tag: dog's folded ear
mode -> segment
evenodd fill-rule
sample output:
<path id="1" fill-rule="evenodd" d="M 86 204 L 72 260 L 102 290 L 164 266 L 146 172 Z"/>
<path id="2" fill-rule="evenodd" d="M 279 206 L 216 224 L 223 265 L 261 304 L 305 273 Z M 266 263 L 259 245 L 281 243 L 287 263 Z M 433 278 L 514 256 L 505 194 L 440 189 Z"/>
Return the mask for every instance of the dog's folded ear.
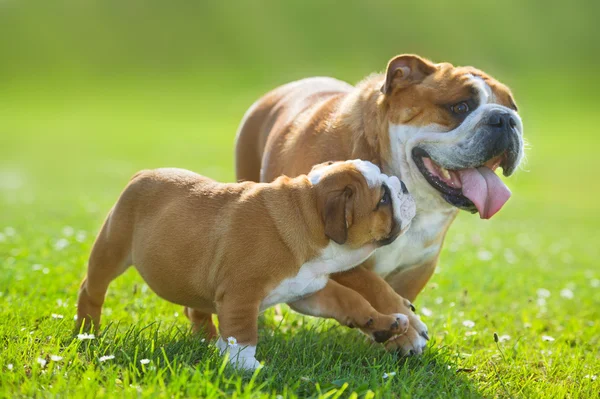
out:
<path id="1" fill-rule="evenodd" d="M 326 236 L 338 244 L 344 244 L 348 236 L 348 229 L 352 223 L 352 219 L 354 199 L 354 191 L 351 185 L 347 185 L 343 190 L 330 192 L 324 206 L 323 215 Z"/>
<path id="2" fill-rule="evenodd" d="M 405 88 L 421 82 L 425 77 L 435 72 L 437 68 L 433 63 L 416 55 L 399 55 L 389 61 L 386 72 L 386 79 L 381 89 L 382 94 L 390 94 L 395 89 Z"/>

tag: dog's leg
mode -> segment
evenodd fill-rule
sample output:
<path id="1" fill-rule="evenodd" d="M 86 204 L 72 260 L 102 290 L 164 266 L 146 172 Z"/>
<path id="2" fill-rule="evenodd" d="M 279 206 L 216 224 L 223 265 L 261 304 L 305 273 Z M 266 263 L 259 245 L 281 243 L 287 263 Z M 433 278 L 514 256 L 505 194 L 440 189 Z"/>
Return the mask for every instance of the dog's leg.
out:
<path id="1" fill-rule="evenodd" d="M 396 349 L 405 354 L 420 354 L 426 345 L 428 338 L 429 340 L 427 327 L 414 312 L 414 308 L 411 302 L 397 294 L 391 286 L 382 278 L 370 270 L 361 265 L 346 272 L 336 274 L 332 276 L 334 280 L 345 287 L 354 291 L 366 299 L 378 311 L 386 314 L 397 313 L 405 315 L 409 321 L 409 327 L 405 334 L 396 337 L 385 344 L 388 349 Z"/>
<path id="2" fill-rule="evenodd" d="M 433 261 L 427 262 L 396 273 L 393 273 L 386 277 L 386 280 L 391 287 L 398 293 L 405 298 L 411 301 L 415 301 L 416 298 L 425 286 L 433 274 L 437 264 L 437 257 Z"/>
<path id="3" fill-rule="evenodd" d="M 330 279 L 324 288 L 307 297 L 289 304 L 294 309 L 302 313 L 319 317 L 333 318 L 342 324 L 352 327 L 358 327 L 377 342 L 384 342 L 395 335 L 404 333 L 408 327 L 408 318 L 403 314 L 382 314 L 370 305 L 368 301 L 359 294 L 351 289 L 343 286 Z"/>
<path id="4" fill-rule="evenodd" d="M 98 330 L 100 321 L 101 310 L 109 283 L 125 271 L 131 263 L 128 258 L 130 253 L 130 236 L 127 236 L 125 226 L 115 225 L 110 213 L 95 242 L 89 259 L 87 275 L 81 284 L 78 297 L 76 330 L 80 331 L 82 327 L 86 330 Z"/>
<path id="5" fill-rule="evenodd" d="M 203 312 L 199 310 L 187 307 L 185 307 L 184 312 L 192 324 L 192 329 L 194 333 L 205 333 L 210 340 L 217 335 L 216 329 L 213 323 L 212 318 L 212 314 L 210 313 Z"/>
<path id="6" fill-rule="evenodd" d="M 260 301 L 250 299 L 246 297 L 241 297 L 238 299 L 224 299 L 221 301 L 217 301 L 217 310 L 220 337 L 216 344 L 222 353 L 229 352 L 229 360 L 236 368 L 250 370 L 256 369 L 261 364 L 255 359 L 256 347 L 258 340 L 258 321 Z"/>

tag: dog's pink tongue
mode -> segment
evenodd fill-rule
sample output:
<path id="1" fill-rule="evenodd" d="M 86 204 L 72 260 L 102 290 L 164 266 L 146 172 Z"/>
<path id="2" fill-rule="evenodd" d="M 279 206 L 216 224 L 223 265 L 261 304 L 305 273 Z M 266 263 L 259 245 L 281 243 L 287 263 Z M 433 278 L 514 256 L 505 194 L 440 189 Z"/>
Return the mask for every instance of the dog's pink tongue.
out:
<path id="1" fill-rule="evenodd" d="M 457 171 L 461 177 L 463 195 L 472 201 L 477 208 L 482 219 L 488 219 L 498 212 L 511 196 L 511 192 L 498 176 L 488 167 L 482 166 L 483 167 L 465 169 Z"/>

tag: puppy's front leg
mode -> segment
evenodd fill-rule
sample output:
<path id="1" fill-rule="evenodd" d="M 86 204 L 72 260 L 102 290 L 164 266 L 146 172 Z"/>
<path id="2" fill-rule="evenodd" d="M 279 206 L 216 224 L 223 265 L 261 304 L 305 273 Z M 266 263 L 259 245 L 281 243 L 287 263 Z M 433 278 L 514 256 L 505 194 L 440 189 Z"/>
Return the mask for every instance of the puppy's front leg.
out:
<path id="1" fill-rule="evenodd" d="M 302 313 L 319 317 L 333 318 L 341 324 L 353 327 L 358 327 L 377 342 L 384 342 L 395 335 L 404 333 L 408 327 L 408 318 L 402 314 L 392 314 L 388 315 L 380 313 L 375 309 L 358 293 L 330 279 L 324 288 L 307 297 L 289 304 L 294 309 Z"/>
<path id="2" fill-rule="evenodd" d="M 217 302 L 217 314 L 219 322 L 219 327 L 220 337 L 216 344 L 222 353 L 229 352 L 229 360 L 236 368 L 249 370 L 253 370 L 259 367 L 260 363 L 256 360 L 255 356 L 258 337 L 258 320 L 260 301 L 250 300 L 241 297 L 229 298 L 226 295 L 222 301 Z"/>
<path id="3" fill-rule="evenodd" d="M 395 337 L 386 344 L 386 348 L 390 350 L 397 350 L 404 355 L 421 354 L 426 345 L 428 339 L 429 340 L 427 327 L 414 312 L 414 308 L 411 302 L 397 294 L 394 290 L 385 280 L 375 273 L 363 266 L 359 266 L 348 271 L 332 275 L 333 279 L 340 284 L 356 292 L 367 300 L 374 308 L 383 313 L 399 313 L 407 316 L 409 321 L 409 327 L 405 334 Z"/>

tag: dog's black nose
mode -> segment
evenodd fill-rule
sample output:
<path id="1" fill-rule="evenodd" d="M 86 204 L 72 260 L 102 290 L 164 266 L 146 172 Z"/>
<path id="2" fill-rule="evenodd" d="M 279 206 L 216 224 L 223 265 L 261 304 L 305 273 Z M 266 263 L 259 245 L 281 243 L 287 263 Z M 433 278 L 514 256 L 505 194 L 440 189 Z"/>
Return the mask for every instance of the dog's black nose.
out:
<path id="1" fill-rule="evenodd" d="M 516 121 L 511 114 L 505 113 L 494 113 L 490 115 L 486 121 L 487 125 L 496 129 L 514 129 L 517 125 Z"/>
<path id="2" fill-rule="evenodd" d="M 402 193 L 404 194 L 408 194 L 408 190 L 406 186 L 403 181 L 400 181 Z"/>

